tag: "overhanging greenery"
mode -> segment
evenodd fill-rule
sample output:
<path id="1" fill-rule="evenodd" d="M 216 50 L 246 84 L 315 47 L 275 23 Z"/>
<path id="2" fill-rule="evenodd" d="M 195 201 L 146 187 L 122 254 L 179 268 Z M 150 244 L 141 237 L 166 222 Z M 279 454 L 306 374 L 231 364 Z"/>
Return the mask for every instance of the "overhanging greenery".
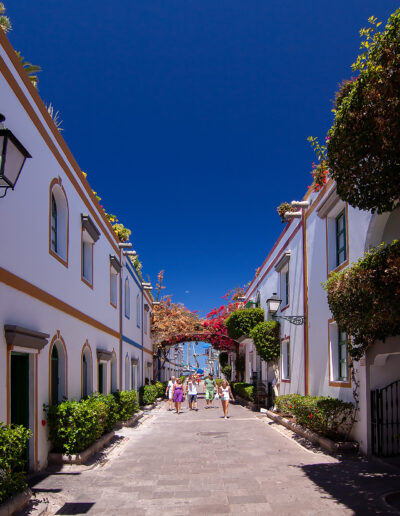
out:
<path id="1" fill-rule="evenodd" d="M 367 348 L 377 340 L 383 340 L 390 336 L 400 335 L 400 242 L 396 240 L 392 244 L 386 245 L 382 244 L 369 252 L 356 263 L 343 271 L 331 275 L 324 286 L 328 293 L 328 302 L 333 315 L 339 327 L 352 337 L 349 344 L 350 354 L 358 360 L 364 353 Z"/>
<path id="2" fill-rule="evenodd" d="M 248 309 L 243 309 L 237 310 L 230 314 L 228 318 L 226 319 L 225 324 L 230 338 L 236 340 L 244 335 L 249 335 L 251 330 L 260 322 L 264 321 L 264 310 L 260 308 L 252 308 Z"/>
<path id="3" fill-rule="evenodd" d="M 360 30 L 363 40 L 361 46 L 362 52 L 353 66 L 354 71 L 359 72 L 359 76 L 343 83 L 336 97 L 334 123 L 327 136 L 327 157 L 330 176 L 336 181 L 338 195 L 351 205 L 363 209 L 381 212 L 393 210 L 400 197 L 400 29 L 400 8 L 391 15 L 383 32 L 377 32 L 378 25 L 376 18 L 369 18 L 370 28 Z"/>
<path id="4" fill-rule="evenodd" d="M 250 335 L 254 342 L 258 354 L 263 360 L 268 361 L 274 360 L 280 356 L 280 324 L 276 321 L 263 321 L 255 326 L 251 331 Z"/>

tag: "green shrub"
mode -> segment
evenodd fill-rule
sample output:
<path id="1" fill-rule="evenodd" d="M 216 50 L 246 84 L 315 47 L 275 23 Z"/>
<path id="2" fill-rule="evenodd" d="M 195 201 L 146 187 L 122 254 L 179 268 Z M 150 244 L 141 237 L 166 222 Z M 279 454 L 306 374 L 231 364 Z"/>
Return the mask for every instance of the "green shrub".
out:
<path id="1" fill-rule="evenodd" d="M 107 395 L 95 394 L 79 401 L 71 400 L 50 407 L 46 407 L 49 430 L 49 438 L 52 444 L 53 451 L 71 455 L 85 450 L 105 433 L 112 431 L 118 420 L 127 421 L 138 409 L 137 396 L 135 391 L 123 391 Z"/>
<path id="2" fill-rule="evenodd" d="M 368 252 L 354 264 L 343 271 L 330 275 L 328 281 L 323 285 L 328 293 L 328 303 L 334 318 L 341 330 L 353 337 L 348 342 L 350 354 L 357 360 L 362 356 L 367 348 L 377 340 L 383 340 L 387 337 L 400 334 L 400 242 L 396 240 L 386 246 L 382 244 Z"/>
<path id="3" fill-rule="evenodd" d="M 230 338 L 235 340 L 239 338 L 244 335 L 249 335 L 251 330 L 260 322 L 264 321 L 264 310 L 260 308 L 251 308 L 249 309 L 243 309 L 235 311 L 226 319 L 225 324 Z"/>
<path id="4" fill-rule="evenodd" d="M 263 321 L 255 326 L 250 332 L 250 336 L 253 340 L 258 354 L 264 361 L 272 361 L 280 356 L 280 324 L 276 321 Z"/>
<path id="5" fill-rule="evenodd" d="M 233 388 L 236 394 L 244 399 L 251 401 L 255 401 L 255 389 L 254 385 L 243 382 L 238 382 L 233 384 Z"/>
<path id="6" fill-rule="evenodd" d="M 219 387 L 222 383 L 223 380 L 221 379 L 215 379 L 216 386 Z"/>
<path id="7" fill-rule="evenodd" d="M 136 391 L 132 390 L 133 391 L 127 391 L 117 392 L 113 393 L 117 405 L 118 415 L 118 421 L 126 421 L 130 419 L 139 409 Z"/>
<path id="8" fill-rule="evenodd" d="M 31 432 L 21 425 L 16 426 L 11 424 L 11 426 L 0 423 L 0 504 L 14 494 L 23 491 L 27 486 L 25 479 L 26 474 L 25 472 L 26 462 L 25 458 L 26 448 Z"/>
<path id="9" fill-rule="evenodd" d="M 232 366 L 230 365 L 225 365 L 222 369 L 222 373 L 225 375 L 226 379 L 230 381 L 231 380 L 232 370 Z"/>
<path id="10" fill-rule="evenodd" d="M 296 419 L 296 422 L 305 427 L 322 435 L 330 437 L 347 436 L 351 429 L 354 421 L 354 404 L 330 397 L 318 396 L 287 395 L 276 397 L 275 402 L 278 409 L 285 414 L 293 415 Z"/>
<path id="11" fill-rule="evenodd" d="M 167 384 L 167 382 L 165 382 L 157 381 L 155 385 L 157 388 L 157 397 L 163 397 L 165 393 Z"/>
<path id="12" fill-rule="evenodd" d="M 139 392 L 140 404 L 143 405 L 151 405 L 156 400 L 158 391 L 156 385 L 145 385 L 141 387 L 140 386 Z"/>

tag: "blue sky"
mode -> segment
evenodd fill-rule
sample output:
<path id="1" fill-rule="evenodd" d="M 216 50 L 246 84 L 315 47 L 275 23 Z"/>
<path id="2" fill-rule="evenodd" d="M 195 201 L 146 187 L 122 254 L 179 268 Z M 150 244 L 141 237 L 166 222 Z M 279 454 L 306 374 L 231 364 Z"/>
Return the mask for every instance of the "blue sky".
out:
<path id="1" fill-rule="evenodd" d="M 249 282 L 283 228 L 275 209 L 279 203 L 302 197 L 310 183 L 310 166 L 314 157 L 305 138 L 310 135 L 323 137 L 331 122 L 331 100 L 340 81 L 351 76 L 350 64 L 355 60 L 360 43 L 358 31 L 372 14 L 385 21 L 398 5 L 395 1 L 348 0 L 322 1 L 211 0 L 67 0 L 47 1 L 6 0 L 5 4 L 15 29 L 9 36 L 13 46 L 29 60 L 42 67 L 38 89 L 45 102 L 51 101 L 62 116 L 64 137 L 93 188 L 100 194 L 105 208 L 133 230 L 132 241 L 153 283 L 159 270 L 164 269 L 168 294 L 203 314 L 221 303 L 221 296 L 232 287 Z"/>

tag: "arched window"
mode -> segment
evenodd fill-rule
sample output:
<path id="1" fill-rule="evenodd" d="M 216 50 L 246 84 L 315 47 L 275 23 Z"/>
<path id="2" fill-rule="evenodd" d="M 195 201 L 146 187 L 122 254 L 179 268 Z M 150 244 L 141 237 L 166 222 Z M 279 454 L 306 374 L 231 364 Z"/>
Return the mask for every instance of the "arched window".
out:
<path id="1" fill-rule="evenodd" d="M 125 280 L 125 297 L 124 301 L 125 307 L 125 317 L 129 319 L 130 317 L 130 290 L 129 281 L 127 277 Z"/>
<path id="2" fill-rule="evenodd" d="M 63 189 L 60 177 L 52 181 L 50 185 L 49 228 L 49 252 L 57 259 L 66 266 L 68 266 L 68 227 L 69 223 L 68 204 L 64 189 Z"/>
<path id="3" fill-rule="evenodd" d="M 67 397 L 67 358 L 65 345 L 63 340 L 58 331 L 51 343 L 50 350 L 50 369 L 49 373 L 50 375 L 49 404 L 54 405 L 60 403 L 63 399 Z"/>
<path id="4" fill-rule="evenodd" d="M 92 392 L 92 356 L 90 348 L 86 342 L 82 351 L 82 397 L 89 396 Z"/>
<path id="5" fill-rule="evenodd" d="M 136 301 L 137 319 L 137 327 L 139 327 L 140 329 L 141 323 L 141 314 L 140 297 L 138 293 L 137 295 Z"/>

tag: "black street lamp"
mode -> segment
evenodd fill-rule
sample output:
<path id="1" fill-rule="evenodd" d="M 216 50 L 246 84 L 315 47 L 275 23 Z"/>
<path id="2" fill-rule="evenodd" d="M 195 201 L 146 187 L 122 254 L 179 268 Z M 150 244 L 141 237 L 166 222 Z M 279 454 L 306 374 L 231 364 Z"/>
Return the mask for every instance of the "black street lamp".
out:
<path id="1" fill-rule="evenodd" d="M 30 154 L 10 130 L 4 127 L 3 122 L 5 121 L 5 117 L 0 113 L 0 192 L 0 198 L 5 197 L 8 188 L 14 189 L 16 183 L 18 179 L 25 162 L 26 158 L 31 158 Z"/>
<path id="2" fill-rule="evenodd" d="M 274 319 L 282 319 L 286 320 L 292 324 L 297 325 L 304 325 L 305 321 L 305 317 L 300 315 L 290 316 L 277 316 L 276 314 L 282 301 L 283 300 L 279 299 L 276 293 L 273 293 L 272 297 L 266 300 L 268 311 Z"/>

